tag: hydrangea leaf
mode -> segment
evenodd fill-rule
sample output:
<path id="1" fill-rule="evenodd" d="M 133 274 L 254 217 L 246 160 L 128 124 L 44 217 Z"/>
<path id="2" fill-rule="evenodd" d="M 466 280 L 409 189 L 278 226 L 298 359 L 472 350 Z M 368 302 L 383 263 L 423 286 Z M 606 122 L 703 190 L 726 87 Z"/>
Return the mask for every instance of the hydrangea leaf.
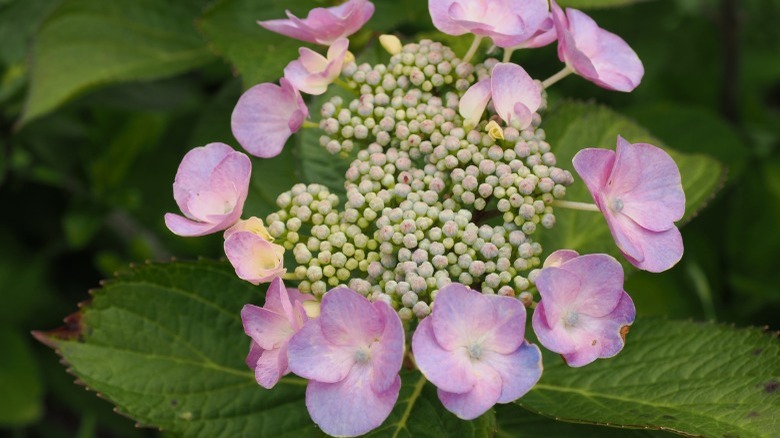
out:
<path id="1" fill-rule="evenodd" d="M 725 177 L 725 167 L 714 158 L 701 154 L 685 154 L 666 148 L 663 143 L 630 119 L 600 105 L 581 102 L 564 102 L 552 107 L 543 117 L 542 127 L 557 159 L 558 166 L 570 170 L 575 178 L 575 183 L 567 189 L 566 201 L 593 202 L 591 195 L 571 165 L 572 158 L 581 148 L 592 147 L 614 149 L 619 134 L 631 143 L 646 142 L 666 149 L 678 164 L 682 177 L 682 183 L 686 196 L 686 213 L 681 223 L 688 221 L 705 205 L 722 185 Z M 544 233 L 541 238 L 546 254 L 562 248 L 574 249 L 582 253 L 604 252 L 623 259 L 613 241 L 603 216 L 596 213 L 556 208 L 556 226 L 553 232 Z"/>
<path id="2" fill-rule="evenodd" d="M 544 358 L 545 370 L 540 382 L 517 403 L 532 411 L 566 421 L 623 427 L 665 430 L 691 436 L 746 437 L 768 437 L 780 429 L 780 343 L 776 334 L 755 328 L 741 329 L 710 323 L 640 319 L 632 327 L 626 347 L 616 358 L 598 361 L 583 368 L 569 368 L 557 355 L 547 352 Z"/>
<path id="3" fill-rule="evenodd" d="M 87 89 L 108 83 L 136 80 L 145 80 L 174 75 L 204 64 L 213 58 L 204 40 L 192 23 L 193 18 L 201 12 L 201 6 L 196 2 L 162 2 L 151 0 L 125 0 L 108 2 L 100 0 L 71 0 L 62 3 L 44 22 L 37 34 L 32 52 L 32 67 L 30 88 L 21 122 L 25 123 L 50 111 Z"/>
<path id="4" fill-rule="evenodd" d="M 276 82 L 283 74 L 283 68 L 292 60 L 298 58 L 298 48 L 308 44 L 264 29 L 258 25 L 256 21 L 284 18 L 284 10 L 288 10 L 300 17 L 305 17 L 307 11 L 323 4 L 309 0 L 220 0 L 208 9 L 198 23 L 198 27 L 210 40 L 217 52 L 231 63 L 243 78 L 244 88 L 263 82 Z"/>
<path id="5" fill-rule="evenodd" d="M 305 405 L 305 380 L 292 376 L 285 377 L 271 391 L 261 388 L 243 361 L 250 343 L 241 326 L 240 311 L 245 303 L 263 304 L 263 287 L 256 287 L 237 278 L 228 264 L 200 261 L 142 265 L 119 275 L 92 292 L 92 300 L 66 319 L 64 327 L 48 332 L 37 332 L 36 337 L 56 350 L 79 381 L 116 405 L 118 411 L 136 420 L 140 425 L 154 427 L 184 436 L 314 436 L 318 430 L 309 417 Z M 404 372 L 399 400 L 387 420 L 370 436 L 455 436 L 488 438 L 495 429 L 495 419 L 491 411 L 473 422 L 462 421 L 444 409 L 437 397 L 435 388 L 418 372 Z"/>
<path id="6" fill-rule="evenodd" d="M 55 349 L 78 380 L 115 404 L 118 411 L 131 417 L 141 425 L 155 427 L 185 436 L 238 436 L 250 432 L 259 436 L 312 436 L 316 429 L 308 417 L 304 402 L 305 380 L 286 377 L 271 391 L 259 387 L 243 360 L 250 345 L 241 325 L 240 310 L 245 303 L 263 303 L 263 289 L 238 279 L 227 264 L 201 261 L 197 262 L 140 266 L 105 283 L 78 312 L 68 317 L 64 327 L 45 333 L 37 333 L 37 338 Z"/>
<path id="7" fill-rule="evenodd" d="M 369 433 L 366 437 L 438 437 L 449 436 L 481 438 L 492 437 L 496 427 L 496 419 L 492 409 L 471 422 L 458 419 L 455 415 L 445 410 L 438 398 L 436 388 L 423 377 L 420 372 L 402 372 L 402 388 L 396 405 L 388 418 L 380 427 Z"/>

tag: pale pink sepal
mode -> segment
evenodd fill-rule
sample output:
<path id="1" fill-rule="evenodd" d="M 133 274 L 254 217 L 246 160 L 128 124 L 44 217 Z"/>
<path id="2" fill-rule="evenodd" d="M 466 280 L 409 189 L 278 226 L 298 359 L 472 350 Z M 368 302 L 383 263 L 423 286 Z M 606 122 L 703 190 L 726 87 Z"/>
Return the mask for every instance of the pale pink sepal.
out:
<path id="1" fill-rule="evenodd" d="M 309 117 L 309 112 L 298 90 L 286 79 L 281 78 L 280 86 L 270 83 L 265 83 L 256 85 L 244 92 L 234 108 L 231 119 L 231 126 L 233 134 L 243 148 L 253 155 L 264 158 L 271 158 L 281 153 L 288 138 L 302 126 L 305 119 Z"/>
<path id="2" fill-rule="evenodd" d="M 238 277 L 256 285 L 265 282 L 269 282 L 282 275 L 285 271 L 283 264 L 284 247 L 280 245 L 269 242 L 259 235 L 250 231 L 238 231 L 229 235 L 224 242 L 224 250 L 228 259 L 233 266 Z"/>
<path id="3" fill-rule="evenodd" d="M 330 45 L 340 38 L 348 37 L 358 31 L 373 15 L 375 8 L 372 2 L 365 0 L 350 0 L 340 5 L 327 8 L 313 8 L 304 19 L 298 18 L 289 11 L 286 11 L 288 18 L 263 21 L 258 21 L 258 24 L 268 30 L 290 37 L 315 44 Z"/>
<path id="4" fill-rule="evenodd" d="M 196 148 L 187 153 L 180 164 L 173 184 L 174 198 L 184 216 L 171 213 L 165 214 L 165 223 L 173 233 L 182 236 L 199 236 L 221 231 L 233 225 L 241 216 L 248 189 L 251 172 L 251 162 L 247 156 L 222 143 L 212 143 L 205 146 Z"/>
<path id="5" fill-rule="evenodd" d="M 275 385 L 283 375 L 289 373 L 287 357 L 287 344 L 292 335 L 303 327 L 304 322 L 308 320 L 301 303 L 315 298 L 310 295 L 301 294 L 295 289 L 287 289 L 280 278 L 275 278 L 267 289 L 265 305 L 261 307 L 248 304 L 240 311 L 245 332 L 252 340 L 249 353 L 246 359 L 247 365 L 254 370 L 257 382 L 262 386 L 269 389 Z"/>
<path id="6" fill-rule="evenodd" d="M 644 143 L 632 144 L 618 136 L 616 151 L 589 148 L 581 150 L 573 159 L 573 165 L 585 183 L 599 208 L 604 215 L 617 246 L 630 262 L 638 268 L 652 272 L 659 272 L 669 269 L 681 259 L 683 252 L 682 238 L 674 223 L 683 217 L 685 206 L 685 195 L 682 187 L 679 169 L 669 154 L 657 147 Z"/>
<path id="7" fill-rule="evenodd" d="M 296 374 L 309 380 L 306 395 L 306 405 L 313 420 L 325 433 L 335 436 L 356 436 L 366 433 L 382 424 L 389 415 L 398 397 L 400 389 L 399 371 L 403 361 L 405 337 L 399 315 L 384 301 L 370 302 L 362 295 L 344 286 L 328 291 L 322 299 L 321 315 L 308 323 L 291 340 L 288 346 L 289 368 Z"/>
<path id="8" fill-rule="evenodd" d="M 324 93 L 328 87 L 338 76 L 342 68 L 349 44 L 349 40 L 342 38 L 335 41 L 328 49 L 327 58 L 307 48 L 299 48 L 300 58 L 291 62 L 284 68 L 284 76 L 299 91 L 312 95 L 319 95 Z"/>
<path id="9" fill-rule="evenodd" d="M 452 35 L 461 35 L 468 33 L 491 38 L 496 45 L 503 48 L 518 46 L 536 35 L 544 23 L 549 14 L 547 0 L 529 0 L 521 2 L 510 0 L 429 0 L 428 4 L 433 23 L 440 31 Z"/>
<path id="10" fill-rule="evenodd" d="M 631 47 L 620 37 L 599 27 L 589 16 L 575 9 L 567 8 L 565 13 L 554 0 L 551 0 L 551 7 L 556 30 L 558 35 L 558 54 L 561 61 L 577 74 L 604 88 L 618 91 L 629 92 L 638 86 L 644 74 L 644 68 L 640 59 Z"/>
<path id="11" fill-rule="evenodd" d="M 518 65 L 510 63 L 497 63 L 492 69 L 490 78 L 483 79 L 470 87 L 464 94 L 459 103 L 459 113 L 465 120 L 465 125 L 476 126 L 481 118 L 489 102 L 492 98 L 494 109 L 501 119 L 509 125 L 519 129 L 526 129 L 531 123 L 533 114 L 542 104 L 541 86 L 531 78 L 523 68 Z"/>
<path id="12" fill-rule="evenodd" d="M 524 341 L 524 331 L 526 318 L 525 308 L 521 302 L 514 298 L 492 295 L 485 295 L 453 282 L 439 291 L 435 300 L 432 315 L 422 320 L 413 335 L 412 350 L 419 369 L 438 389 L 439 398 L 446 408 L 462 419 L 470 420 L 480 416 L 495 404 L 512 402 L 527 393 L 540 378 L 542 370 L 540 349 Z"/>

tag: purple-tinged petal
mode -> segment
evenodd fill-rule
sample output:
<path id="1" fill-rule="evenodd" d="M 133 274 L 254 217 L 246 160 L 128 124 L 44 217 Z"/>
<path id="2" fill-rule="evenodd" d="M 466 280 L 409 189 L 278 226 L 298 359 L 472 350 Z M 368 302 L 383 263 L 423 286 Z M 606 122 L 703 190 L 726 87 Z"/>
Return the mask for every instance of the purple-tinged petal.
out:
<path id="1" fill-rule="evenodd" d="M 348 49 L 349 41 L 345 38 L 340 38 L 330 46 L 327 58 L 307 48 L 300 48 L 300 58 L 291 62 L 284 68 L 284 77 L 297 89 L 305 93 L 315 95 L 323 94 L 327 88 L 339 75 Z"/>
<path id="2" fill-rule="evenodd" d="M 274 240 L 265 227 L 262 219 L 253 216 L 245 220 L 240 220 L 235 224 L 226 230 L 223 235 L 225 239 L 235 232 L 240 231 L 250 231 L 266 240 L 270 242 Z"/>
<path id="3" fill-rule="evenodd" d="M 637 224 L 650 231 L 664 231 L 674 226 L 674 222 L 682 218 L 685 208 L 685 195 L 682 188 L 680 172 L 676 164 L 669 154 L 660 148 L 644 143 L 631 144 L 622 138 L 618 137 L 615 163 L 607 185 L 606 197 L 608 206 L 614 209 L 617 202 L 618 211 L 634 220 Z"/>
<path id="4" fill-rule="evenodd" d="M 678 263 L 682 257 L 684 250 L 682 238 L 678 229 L 674 227 L 662 232 L 655 232 L 647 230 L 636 224 L 630 219 L 626 218 L 621 227 L 613 230 L 613 236 L 616 240 L 629 238 L 637 244 L 642 258 L 638 259 L 620 248 L 623 253 L 629 261 L 638 268 L 650 272 L 664 272 Z"/>
<path id="5" fill-rule="evenodd" d="M 338 39 L 351 35 L 361 28 L 370 18 L 374 11 L 374 5 L 366 0 L 350 0 L 338 6 L 327 8 L 315 8 L 311 10 L 305 19 L 301 19 L 286 11 L 288 18 L 263 21 L 258 21 L 259 25 L 271 31 L 304 41 L 317 44 L 329 45 Z"/>
<path id="6" fill-rule="evenodd" d="M 282 344 L 287 342 L 294 333 L 289 320 L 282 314 L 275 313 L 267 309 L 248 304 L 243 307 L 241 312 L 241 316 L 245 332 L 256 343 L 264 350 L 269 350 L 279 348 Z"/>
<path id="7" fill-rule="evenodd" d="M 256 362 L 254 369 L 257 383 L 261 386 L 267 389 L 273 388 L 283 375 L 288 373 L 286 344 L 280 348 L 271 350 L 265 350 Z"/>
<path id="8" fill-rule="evenodd" d="M 524 341 L 512 354 L 500 354 L 490 353 L 485 356 L 484 361 L 500 375 L 502 380 L 502 389 L 501 394 L 497 401 L 499 403 L 508 403 L 517 400 L 528 392 L 538 381 L 542 374 L 542 358 L 540 349 L 535 345 Z"/>
<path id="9" fill-rule="evenodd" d="M 202 222 L 198 222 L 173 213 L 166 213 L 164 217 L 167 228 L 172 232 L 177 235 L 185 237 L 195 237 L 210 234 L 220 230 L 220 224 L 214 224 Z"/>
<path id="10" fill-rule="evenodd" d="M 285 286 L 281 278 L 277 277 L 271 281 L 268 287 L 263 308 L 267 310 L 284 316 L 289 321 L 293 321 L 293 309 L 292 302 Z"/>
<path id="11" fill-rule="evenodd" d="M 615 152 L 607 149 L 587 148 L 579 151 L 574 157 L 572 161 L 574 168 L 583 180 L 597 205 L 603 210 L 601 196 L 606 186 L 615 163 Z"/>
<path id="12" fill-rule="evenodd" d="M 548 256 L 544 261 L 543 268 L 550 267 L 560 267 L 564 263 L 579 256 L 579 253 L 573 250 L 561 249 L 563 250 L 557 250 Z"/>
<path id="13" fill-rule="evenodd" d="M 452 393 L 462 393 L 470 391 L 474 385 L 475 379 L 471 361 L 465 348 L 459 348 L 453 351 L 448 351 L 441 347 L 436 340 L 433 329 L 432 316 L 424 319 L 420 322 L 414 333 L 412 341 L 412 349 L 417 366 L 426 378 L 438 387 Z"/>
<path id="14" fill-rule="evenodd" d="M 536 284 L 541 296 L 541 302 L 545 303 L 546 322 L 552 327 L 556 327 L 569 315 L 573 305 L 576 301 L 581 287 L 581 279 L 578 275 L 562 268 L 551 267 L 542 269 L 537 277 Z"/>
<path id="15" fill-rule="evenodd" d="M 612 235 L 619 250 L 635 265 L 645 260 L 642 238 L 645 237 L 651 237 L 654 235 L 644 233 L 642 228 L 627 216 L 615 213 L 611 210 L 602 207 L 602 212 Z"/>
<path id="16" fill-rule="evenodd" d="M 309 382 L 306 392 L 306 404 L 313 421 L 326 433 L 333 436 L 355 436 L 364 434 L 381 425 L 389 415 L 397 400 L 400 391 L 401 381 L 397 375 L 392 385 L 384 392 L 378 393 L 373 390 L 368 382 L 370 378 L 370 367 L 364 365 L 355 367 L 344 380 L 333 383 L 324 383 L 314 380 Z"/>
<path id="17" fill-rule="evenodd" d="M 280 81 L 281 86 L 269 83 L 259 84 L 249 89 L 242 95 L 233 111 L 231 121 L 232 132 L 240 144 L 253 155 L 264 158 L 274 157 L 280 153 L 289 137 L 298 130 L 309 113 L 298 91 L 283 77 Z"/>
<path id="18" fill-rule="evenodd" d="M 445 408 L 460 418 L 466 420 L 473 420 L 488 411 L 500 398 L 502 391 L 502 380 L 500 374 L 487 364 L 480 362 L 476 362 L 474 366 L 476 373 L 478 377 L 471 390 L 464 393 L 453 393 L 438 389 L 438 396 Z"/>
<path id="19" fill-rule="evenodd" d="M 493 295 L 491 296 L 486 296 L 493 307 L 495 317 L 492 322 L 493 327 L 489 334 L 485 336 L 481 345 L 483 350 L 488 350 L 502 354 L 511 354 L 521 346 L 524 340 L 524 336 L 526 319 L 526 310 L 521 301 L 513 297 L 508 297 Z"/>
<path id="20" fill-rule="evenodd" d="M 355 363 L 355 349 L 351 347 L 334 345 L 324 336 L 321 317 L 305 324 L 302 329 L 291 338 L 287 346 L 288 351 L 287 355 L 290 370 L 297 375 L 314 381 L 334 383 L 345 379 Z"/>
<path id="21" fill-rule="evenodd" d="M 283 260 L 284 247 L 270 243 L 254 233 L 246 231 L 239 231 L 231 235 L 225 240 L 224 245 L 225 254 L 235 269 L 238 277 L 256 285 L 262 282 L 268 282 L 284 273 Z"/>
<path id="22" fill-rule="evenodd" d="M 405 333 L 400 318 L 395 310 L 382 300 L 372 303 L 378 317 L 383 321 L 384 328 L 378 340 L 370 346 L 371 380 L 371 387 L 377 394 L 386 391 L 396 381 L 403 362 L 405 342 Z"/>
<path id="23" fill-rule="evenodd" d="M 551 13 L 543 22 L 531 38 L 513 48 L 537 48 L 546 46 L 557 40 L 557 34 Z"/>
<path id="24" fill-rule="evenodd" d="M 217 166 L 229 155 L 236 152 L 228 145 L 221 143 L 211 143 L 204 146 L 195 148 L 191 150 L 183 157 L 176 174 L 175 181 L 173 185 L 174 197 L 180 209 L 185 215 L 189 215 L 187 208 L 187 204 L 192 194 L 200 191 L 209 189 L 209 183 L 212 173 Z"/>
<path id="25" fill-rule="evenodd" d="M 461 98 L 459 102 L 459 113 L 465 120 L 465 124 L 476 126 L 481 118 L 487 106 L 491 96 L 491 84 L 490 79 L 483 79 L 470 87 Z"/>
<path id="26" fill-rule="evenodd" d="M 573 352 L 577 349 L 577 346 L 569 335 L 559 327 L 558 320 L 554 320 L 555 324 L 549 324 L 550 319 L 546 314 L 545 300 L 541 300 L 537 305 L 532 316 L 532 326 L 539 342 L 546 348 L 551 351 L 561 354 Z"/>
<path id="27" fill-rule="evenodd" d="M 264 350 L 254 341 L 250 341 L 250 350 L 245 360 L 248 367 L 254 369 L 256 366 L 258 360 L 262 354 Z"/>
<path id="28" fill-rule="evenodd" d="M 478 340 L 493 329 L 495 318 L 495 312 L 491 302 L 480 293 L 458 283 L 452 283 L 439 290 L 434 305 L 433 331 L 435 338 L 440 346 L 446 350 L 451 351 L 457 348 L 467 346 Z"/>
<path id="29" fill-rule="evenodd" d="M 531 78 L 523 68 L 516 64 L 508 63 L 497 63 L 492 71 L 491 84 L 493 104 L 497 113 L 506 123 L 511 124 L 516 120 L 522 130 L 530 126 L 532 113 L 540 107 L 542 101 L 540 85 Z"/>
<path id="30" fill-rule="evenodd" d="M 371 303 L 363 296 L 344 286 L 340 286 L 329 291 L 324 295 L 322 302 L 322 312 L 320 318 L 323 332 L 327 340 L 335 345 L 357 347 L 370 345 L 374 338 L 380 336 L 384 327 Z"/>
<path id="31" fill-rule="evenodd" d="M 571 304 L 576 307 L 579 313 L 595 317 L 601 317 L 610 313 L 617 305 L 623 293 L 623 286 L 624 276 L 622 267 L 618 261 L 606 254 L 588 254 L 571 259 L 560 268 L 572 273 L 581 279 L 588 279 L 580 284 L 579 292 Z"/>
<path id="32" fill-rule="evenodd" d="M 455 2 L 455 0 L 429 0 L 428 3 L 429 10 L 434 26 L 443 33 L 451 35 L 461 35 L 467 33 L 469 30 L 464 28 L 451 18 L 450 13 L 450 9 Z"/>

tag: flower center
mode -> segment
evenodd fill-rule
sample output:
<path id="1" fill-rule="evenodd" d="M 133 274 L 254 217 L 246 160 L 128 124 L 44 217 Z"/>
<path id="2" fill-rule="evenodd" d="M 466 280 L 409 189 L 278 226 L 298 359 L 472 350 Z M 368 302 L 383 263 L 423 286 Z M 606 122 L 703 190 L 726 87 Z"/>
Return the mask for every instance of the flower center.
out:
<path id="1" fill-rule="evenodd" d="M 622 199 L 618 198 L 615 198 L 612 203 L 611 207 L 613 211 L 618 212 L 619 212 L 623 209 L 624 205 Z"/>
<path id="2" fill-rule="evenodd" d="M 576 325 L 579 319 L 579 314 L 575 311 L 569 311 L 565 316 L 563 320 L 564 321 L 564 325 L 568 327 L 572 327 Z"/>
<path id="3" fill-rule="evenodd" d="M 482 349 L 481 345 L 477 343 L 474 343 L 467 347 L 467 349 L 468 353 L 471 359 L 475 360 L 479 360 L 481 357 L 482 353 Z"/>
<path id="4" fill-rule="evenodd" d="M 364 347 L 357 350 L 355 354 L 355 359 L 357 363 L 365 363 L 369 361 L 371 357 L 369 349 Z"/>

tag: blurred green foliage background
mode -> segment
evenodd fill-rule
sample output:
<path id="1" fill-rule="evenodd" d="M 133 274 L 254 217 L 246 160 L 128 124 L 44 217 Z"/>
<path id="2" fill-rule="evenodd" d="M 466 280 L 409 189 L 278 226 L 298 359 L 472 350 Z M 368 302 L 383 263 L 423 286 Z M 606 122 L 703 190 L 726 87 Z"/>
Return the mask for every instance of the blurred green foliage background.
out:
<path id="1" fill-rule="evenodd" d="M 243 88 L 262 81 L 275 81 L 295 54 L 299 43 L 272 35 L 255 24 L 255 20 L 280 16 L 286 7 L 300 14 L 325 2 L 269 0 L 0 0 L 0 413 L 0 431 L 19 437 L 152 436 L 158 432 L 134 428 L 131 420 L 111 413 L 111 405 L 76 385 L 51 350 L 33 341 L 31 330 L 56 328 L 98 282 L 131 263 L 222 256 L 220 235 L 188 240 L 174 236 L 164 226 L 163 213 L 176 210 L 170 189 L 180 158 L 191 148 L 218 140 L 238 147 L 229 130 L 230 113 Z M 572 0 L 560 3 L 585 7 L 618 2 L 621 7 L 587 9 L 601 26 L 623 37 L 639 53 L 647 72 L 642 85 L 632 94 L 611 93 L 573 76 L 552 89 L 551 98 L 593 99 L 629 116 L 674 149 L 711 155 L 728 167 L 721 189 L 698 215 L 682 228 L 687 252 L 679 265 L 664 274 L 634 273 L 626 283 L 641 316 L 657 315 L 680 319 L 712 320 L 780 328 L 780 117 L 780 0 Z M 353 51 L 378 33 L 391 30 L 408 37 L 433 31 L 423 0 L 377 0 L 377 13 L 366 29 L 353 38 Z M 266 214 L 274 194 L 289 185 L 294 175 L 264 172 L 258 161 L 247 211 Z M 545 78 L 560 69 L 554 46 L 517 54 L 513 57 L 536 78 Z"/>

